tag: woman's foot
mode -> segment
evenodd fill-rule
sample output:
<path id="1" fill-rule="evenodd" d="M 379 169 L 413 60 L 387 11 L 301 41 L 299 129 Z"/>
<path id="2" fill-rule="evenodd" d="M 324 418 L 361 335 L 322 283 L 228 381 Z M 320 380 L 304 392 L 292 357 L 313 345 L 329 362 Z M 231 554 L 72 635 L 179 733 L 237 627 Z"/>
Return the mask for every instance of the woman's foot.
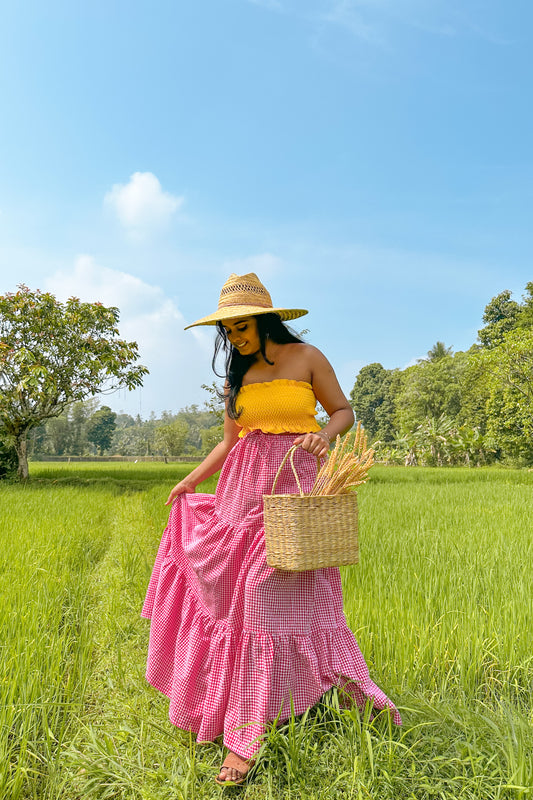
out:
<path id="1" fill-rule="evenodd" d="M 216 783 L 220 785 L 229 784 L 234 785 L 241 784 L 244 782 L 252 764 L 248 761 L 241 758 L 236 754 L 230 751 L 227 755 L 224 761 L 219 773 L 215 778 Z"/>

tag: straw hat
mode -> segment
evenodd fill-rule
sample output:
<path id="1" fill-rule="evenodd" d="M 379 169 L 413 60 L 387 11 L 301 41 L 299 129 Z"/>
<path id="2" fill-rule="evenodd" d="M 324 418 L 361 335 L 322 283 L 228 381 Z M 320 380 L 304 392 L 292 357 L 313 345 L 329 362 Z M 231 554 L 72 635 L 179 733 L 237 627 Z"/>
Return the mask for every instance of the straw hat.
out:
<path id="1" fill-rule="evenodd" d="M 270 295 L 255 273 L 251 273 L 240 276 L 233 273 L 224 284 L 221 291 L 217 311 L 190 324 L 185 329 L 202 325 L 214 325 L 222 319 L 233 319 L 241 317 L 270 313 L 276 313 L 283 320 L 290 320 L 308 314 L 307 310 L 299 309 L 274 308 Z"/>

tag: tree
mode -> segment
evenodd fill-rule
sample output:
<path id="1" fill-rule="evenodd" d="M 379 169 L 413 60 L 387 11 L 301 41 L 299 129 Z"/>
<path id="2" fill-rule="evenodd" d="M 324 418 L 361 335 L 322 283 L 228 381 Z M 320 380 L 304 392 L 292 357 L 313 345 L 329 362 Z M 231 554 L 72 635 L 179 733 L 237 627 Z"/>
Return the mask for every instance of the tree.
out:
<path id="1" fill-rule="evenodd" d="M 519 318 L 519 326 L 522 327 L 533 328 L 533 281 L 531 281 L 526 284 L 526 293 L 522 297 L 523 301 L 522 308 L 522 312 Z"/>
<path id="2" fill-rule="evenodd" d="M 157 426 L 155 430 L 155 440 L 157 448 L 161 450 L 165 456 L 178 456 L 183 450 L 188 431 L 187 424 L 180 420 L 175 420 L 169 423 Z"/>
<path id="3" fill-rule="evenodd" d="M 16 474 L 17 466 L 17 457 L 16 452 L 13 447 L 4 441 L 0 434 L 0 479 L 10 478 Z"/>
<path id="4" fill-rule="evenodd" d="M 110 449 L 116 424 L 115 422 L 116 414 L 107 406 L 103 406 L 95 412 L 89 420 L 87 426 L 87 437 L 88 441 L 93 443 L 99 450 L 102 457 L 105 450 Z"/>
<path id="5" fill-rule="evenodd" d="M 486 351 L 478 345 L 473 345 L 468 351 L 458 353 L 454 356 L 455 370 L 459 391 L 460 407 L 455 419 L 459 426 L 466 425 L 483 433 L 486 433 L 487 407 L 491 391 L 487 381 L 486 370 L 478 353 Z"/>
<path id="6" fill-rule="evenodd" d="M 201 451 L 202 455 L 206 455 L 218 444 L 222 441 L 224 434 L 224 424 L 216 425 L 206 429 L 201 430 L 202 449 Z"/>
<path id="7" fill-rule="evenodd" d="M 421 360 L 437 361 L 444 357 L 449 356 L 453 354 L 453 347 L 447 347 L 442 341 L 437 341 L 427 353 L 427 359 L 423 359 Z"/>
<path id="8" fill-rule="evenodd" d="M 59 416 L 49 419 L 46 426 L 46 432 L 48 440 L 52 448 L 53 453 L 60 456 L 66 452 L 70 452 L 70 431 L 68 418 L 66 414 L 61 414 Z"/>
<path id="9" fill-rule="evenodd" d="M 378 439 L 384 441 L 391 441 L 394 437 L 393 417 L 394 413 L 394 395 L 397 389 L 398 377 L 398 370 L 387 370 L 379 363 L 372 363 L 362 368 L 358 374 L 353 388 L 350 394 L 351 404 L 355 412 L 357 420 L 361 422 L 370 439 Z"/>
<path id="10" fill-rule="evenodd" d="M 47 452 L 48 442 L 46 427 L 46 423 L 42 423 L 31 430 L 28 439 L 28 455 L 30 457 Z M 47 421 L 51 422 L 52 420 Z"/>
<path id="11" fill-rule="evenodd" d="M 518 302 L 510 299 L 512 294 L 508 289 L 493 298 L 485 308 L 483 320 L 487 325 L 478 331 L 479 340 L 484 347 L 491 348 L 496 346 L 501 343 L 505 334 L 509 331 L 518 326 L 521 315 L 523 310 Z"/>
<path id="12" fill-rule="evenodd" d="M 119 310 L 115 307 L 105 307 L 100 303 L 85 303 L 72 296 L 63 304 L 52 295 L 20 285 L 17 292 L 0 295 L 0 423 L 17 453 L 19 478 L 28 478 L 27 451 L 27 433 L 44 420 L 57 416 L 70 404 L 103 391 L 111 391 L 121 387 L 132 389 L 141 385 L 143 377 L 148 371 L 145 366 L 133 364 L 139 358 L 137 344 L 119 338 L 118 322 Z"/>
<path id="13" fill-rule="evenodd" d="M 456 356 L 447 355 L 437 360 L 423 360 L 403 371 L 401 389 L 395 397 L 395 423 L 397 428 L 403 431 L 413 431 L 423 424 L 427 418 L 438 419 L 443 415 L 454 420 L 460 411 L 461 403 L 461 392 L 457 373 L 462 366 L 462 360 Z"/>
<path id="14" fill-rule="evenodd" d="M 522 398 L 523 403 L 533 414 L 533 329 L 524 329 L 520 328 L 506 333 L 498 347 L 489 352 L 479 351 L 477 355 L 486 369 L 490 381 L 495 388 L 506 387 L 514 389 Z"/>
<path id="15" fill-rule="evenodd" d="M 132 425 L 126 425 L 122 422 L 118 424 L 115 430 L 112 445 L 113 452 L 124 456 L 129 455 L 141 455 L 140 436 L 140 426 L 132 419 Z"/>
<path id="16" fill-rule="evenodd" d="M 432 418 L 428 417 L 417 429 L 416 434 L 418 448 L 421 452 L 424 463 L 431 466 L 442 466 L 448 459 L 448 453 L 450 440 L 453 436 L 454 432 L 454 422 L 443 414 L 438 418 Z"/>
<path id="17" fill-rule="evenodd" d="M 487 303 L 483 318 L 486 326 L 478 332 L 480 344 L 473 344 L 468 351 L 455 353 L 439 340 L 418 363 L 403 370 L 386 370 L 379 364 L 370 364 L 361 369 L 351 394 L 352 406 L 372 437 L 377 437 L 378 456 L 384 460 L 409 464 L 479 464 L 506 458 L 522 464 L 533 464 L 533 280 L 526 284 L 521 303 L 515 302 L 507 289 Z"/>
<path id="18" fill-rule="evenodd" d="M 206 411 L 210 412 L 218 424 L 223 424 L 225 408 L 222 389 L 214 382 L 210 385 L 202 384 L 201 387 L 203 389 L 208 393 L 209 397 L 204 404 Z"/>
<path id="19" fill-rule="evenodd" d="M 449 442 L 452 463 L 462 463 L 468 466 L 474 465 L 478 466 L 487 462 L 493 452 L 490 442 L 490 438 L 486 438 L 478 428 L 473 428 L 467 425 L 462 425 L 454 432 L 454 436 Z"/>
<path id="20" fill-rule="evenodd" d="M 75 402 L 68 408 L 66 413 L 68 417 L 70 438 L 69 445 L 69 452 L 73 455 L 81 455 L 88 450 L 87 426 L 90 419 L 97 410 L 99 404 L 97 399 L 93 398 L 82 402 Z"/>
<path id="21" fill-rule="evenodd" d="M 514 459 L 519 459 L 529 464 L 533 462 L 533 328 L 520 327 L 506 333 L 499 345 L 489 349 L 481 349 L 475 354 L 490 393 L 487 403 L 487 431 L 503 455 L 507 455 Z"/>

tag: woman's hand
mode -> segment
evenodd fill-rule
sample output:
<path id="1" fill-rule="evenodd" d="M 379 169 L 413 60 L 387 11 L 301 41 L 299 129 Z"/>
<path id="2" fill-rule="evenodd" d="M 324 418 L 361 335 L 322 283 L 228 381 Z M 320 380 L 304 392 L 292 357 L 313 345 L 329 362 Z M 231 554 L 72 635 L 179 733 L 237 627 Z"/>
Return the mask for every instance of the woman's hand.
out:
<path id="1" fill-rule="evenodd" d="M 186 479 L 184 479 L 175 486 L 172 490 L 165 504 L 166 505 L 172 504 L 177 497 L 181 494 L 186 493 L 194 493 L 195 489 L 195 485 Z"/>
<path id="2" fill-rule="evenodd" d="M 326 456 L 329 450 L 330 443 L 329 436 L 325 431 L 320 431 L 316 432 L 299 435 L 293 442 L 293 445 L 300 445 L 305 450 L 318 458 L 322 458 Z"/>

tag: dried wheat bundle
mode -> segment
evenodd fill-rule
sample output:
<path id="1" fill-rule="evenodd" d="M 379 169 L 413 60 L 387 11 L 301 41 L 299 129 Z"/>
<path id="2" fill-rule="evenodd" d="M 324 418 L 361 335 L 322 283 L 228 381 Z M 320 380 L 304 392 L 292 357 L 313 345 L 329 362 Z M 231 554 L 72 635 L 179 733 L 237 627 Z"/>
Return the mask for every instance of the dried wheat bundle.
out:
<path id="1" fill-rule="evenodd" d="M 367 439 L 360 422 L 358 422 L 355 432 L 347 434 L 343 440 L 337 435 L 335 447 L 319 471 L 310 495 L 335 495 L 345 493 L 351 488 L 366 482 L 369 470 L 373 463 L 374 452 L 372 448 L 368 448 Z"/>

